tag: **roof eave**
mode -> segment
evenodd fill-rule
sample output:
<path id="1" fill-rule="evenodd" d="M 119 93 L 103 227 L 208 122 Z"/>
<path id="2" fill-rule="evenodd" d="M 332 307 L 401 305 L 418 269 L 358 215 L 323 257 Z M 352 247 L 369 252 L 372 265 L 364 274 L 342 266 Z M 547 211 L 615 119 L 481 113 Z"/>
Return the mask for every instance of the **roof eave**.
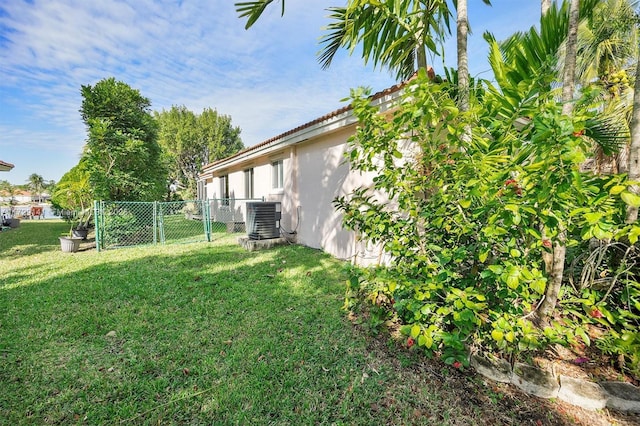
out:
<path id="1" fill-rule="evenodd" d="M 206 165 L 203 169 L 202 174 L 208 174 L 240 164 L 246 161 L 305 141 L 309 139 L 341 129 L 353 124 L 357 123 L 358 119 L 354 116 L 351 104 L 335 111 L 268 140 L 247 148 L 233 155 Z M 394 86 L 376 94 L 371 97 L 371 103 L 383 112 L 390 110 L 399 96 L 400 90 L 405 84 Z"/>
<path id="2" fill-rule="evenodd" d="M 1 160 L 0 161 L 0 171 L 9 171 L 14 168 L 14 165 L 10 163 L 5 162 Z"/>

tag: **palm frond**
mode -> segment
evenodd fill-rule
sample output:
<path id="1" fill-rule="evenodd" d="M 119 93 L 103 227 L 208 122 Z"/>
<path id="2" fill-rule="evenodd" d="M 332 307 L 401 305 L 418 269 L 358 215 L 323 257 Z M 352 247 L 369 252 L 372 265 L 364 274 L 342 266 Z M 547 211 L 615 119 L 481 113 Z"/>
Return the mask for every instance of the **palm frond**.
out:
<path id="1" fill-rule="evenodd" d="M 601 147 L 605 155 L 611 155 L 618 152 L 629 142 L 630 136 L 628 123 L 624 114 L 621 114 L 618 108 L 608 112 L 600 114 L 587 120 L 585 124 L 585 135 L 590 138 Z"/>
<path id="2" fill-rule="evenodd" d="M 255 0 L 257 1 L 242 2 L 238 2 L 233 5 L 236 7 L 236 12 L 238 13 L 240 18 L 247 18 L 247 22 L 244 29 L 249 29 L 260 17 L 269 4 L 270 4 L 275 0 Z M 285 1 L 281 0 L 282 2 L 281 11 L 281 15 L 284 15 L 285 7 Z"/>

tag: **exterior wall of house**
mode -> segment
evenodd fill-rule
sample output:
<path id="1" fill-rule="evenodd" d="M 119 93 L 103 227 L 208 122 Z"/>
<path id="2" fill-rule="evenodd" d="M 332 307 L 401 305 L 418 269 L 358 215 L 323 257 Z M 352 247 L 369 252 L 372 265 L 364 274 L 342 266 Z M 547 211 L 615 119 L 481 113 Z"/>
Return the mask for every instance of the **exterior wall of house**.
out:
<path id="1" fill-rule="evenodd" d="M 246 217 L 245 170 L 254 168 L 254 198 L 281 202 L 282 212 L 281 227 L 287 236 L 306 246 L 320 249 L 338 258 L 353 261 L 363 266 L 381 261 L 380 250 L 357 241 L 355 233 L 344 229 L 342 225 L 342 216 L 333 205 L 333 200 L 338 196 L 346 195 L 358 186 L 371 184 L 373 175 L 351 171 L 348 163 L 344 163 L 344 154 L 347 149 L 347 139 L 354 133 L 354 124 L 306 141 L 215 172 L 212 178 L 207 179 L 207 196 L 211 201 L 213 220 L 217 222 L 244 222 Z M 281 160 L 283 167 L 283 188 L 273 188 L 273 163 Z M 221 180 L 228 175 L 230 200 L 228 205 L 221 205 Z"/>
<path id="2" fill-rule="evenodd" d="M 253 200 L 278 201 L 282 203 L 282 217 L 281 226 L 286 230 L 291 230 L 291 190 L 293 183 L 291 172 L 291 147 L 272 154 L 263 156 L 242 164 L 215 173 L 213 177 L 207 179 L 206 190 L 206 197 L 212 200 L 212 220 L 220 222 L 244 222 L 246 217 L 246 204 L 248 196 L 245 192 L 245 171 L 253 167 Z M 282 160 L 283 174 L 283 188 L 273 188 L 273 168 L 272 163 Z M 220 199 L 223 198 L 221 181 L 226 174 L 229 180 L 229 205 L 222 205 Z"/>
<path id="3" fill-rule="evenodd" d="M 367 265 L 383 261 L 378 247 L 369 247 L 356 239 L 356 233 L 344 229 L 342 222 L 342 214 L 335 209 L 333 202 L 336 197 L 349 194 L 357 187 L 371 185 L 374 174 L 370 173 L 364 174 L 350 170 L 349 164 L 345 162 L 344 154 L 347 150 L 347 139 L 354 133 L 354 125 L 310 143 L 300 145 L 297 151 L 298 171 L 298 200 L 301 214 L 298 229 L 298 242 L 309 247 L 319 248 L 338 258 L 352 261 L 361 265 Z"/>
<path id="4" fill-rule="evenodd" d="M 341 222 L 341 216 L 335 210 L 332 203 L 336 196 L 343 195 L 348 191 L 350 173 L 348 164 L 343 163 L 343 156 L 346 149 L 346 140 L 352 133 L 352 129 L 344 129 L 312 143 L 303 144 L 298 147 L 297 157 L 299 174 L 298 179 L 298 198 L 300 209 L 300 222 L 298 228 L 298 243 L 312 247 L 322 249 L 339 258 L 350 258 L 354 253 L 354 233 L 343 229 Z"/>
<path id="5" fill-rule="evenodd" d="M 321 249 L 337 257 L 362 265 L 385 263 L 388 259 L 382 255 L 379 247 L 370 247 L 359 241 L 356 234 L 343 228 L 341 214 L 334 209 L 333 201 L 336 197 L 351 193 L 355 187 L 371 185 L 374 174 L 354 172 L 344 160 L 348 139 L 355 131 L 356 119 L 348 108 L 343 108 L 227 158 L 205 166 L 199 182 L 200 193 L 211 199 L 213 220 L 223 222 L 232 216 L 234 221 L 245 221 L 246 214 L 245 197 L 245 169 L 254 168 L 253 198 L 281 202 L 282 218 L 280 224 L 285 235 L 306 246 Z M 380 92 L 379 96 L 374 96 L 374 102 L 380 106 L 383 113 L 390 110 L 398 93 L 396 89 Z M 224 176 L 228 176 L 230 201 L 226 206 L 219 201 L 222 195 L 220 181 Z M 282 162 L 282 186 L 274 188 L 274 162 Z"/>

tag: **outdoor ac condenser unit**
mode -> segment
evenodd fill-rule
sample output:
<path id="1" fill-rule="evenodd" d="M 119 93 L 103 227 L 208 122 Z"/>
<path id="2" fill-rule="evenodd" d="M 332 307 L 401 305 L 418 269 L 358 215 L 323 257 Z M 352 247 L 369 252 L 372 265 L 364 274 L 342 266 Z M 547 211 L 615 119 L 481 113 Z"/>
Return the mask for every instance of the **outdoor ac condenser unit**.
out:
<path id="1" fill-rule="evenodd" d="M 280 236 L 279 229 L 279 222 L 281 218 L 281 202 L 250 202 L 245 204 L 247 211 L 246 216 L 247 234 L 250 239 L 257 240 L 277 238 Z"/>

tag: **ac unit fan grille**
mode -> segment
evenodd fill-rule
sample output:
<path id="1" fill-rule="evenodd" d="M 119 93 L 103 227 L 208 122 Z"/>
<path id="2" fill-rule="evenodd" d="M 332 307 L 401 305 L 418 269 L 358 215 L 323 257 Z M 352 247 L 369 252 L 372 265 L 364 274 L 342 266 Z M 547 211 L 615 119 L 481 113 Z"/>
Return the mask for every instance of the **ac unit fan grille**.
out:
<path id="1" fill-rule="evenodd" d="M 250 239 L 257 240 L 279 238 L 280 203 L 276 202 L 254 202 L 252 203 L 247 203 L 247 233 Z"/>

